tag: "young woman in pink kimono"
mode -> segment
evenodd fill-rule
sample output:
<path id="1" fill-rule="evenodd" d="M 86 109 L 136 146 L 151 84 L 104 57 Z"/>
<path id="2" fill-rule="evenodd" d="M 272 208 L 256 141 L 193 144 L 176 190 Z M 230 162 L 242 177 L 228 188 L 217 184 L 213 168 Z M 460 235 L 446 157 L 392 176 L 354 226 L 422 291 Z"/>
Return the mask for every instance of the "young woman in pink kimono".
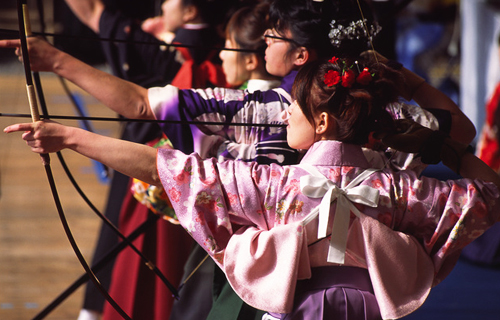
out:
<path id="1" fill-rule="evenodd" d="M 416 310 L 425 300 L 431 288 L 442 280 L 454 266 L 462 248 L 500 219 L 499 197 L 500 177 L 470 152 L 466 146 L 432 130 L 407 122 L 394 122 L 384 108 L 398 96 L 396 85 L 400 80 L 399 73 L 376 61 L 347 61 L 334 58 L 327 62 L 316 61 L 305 66 L 298 73 L 292 92 L 294 101 L 286 112 L 287 140 L 292 148 L 307 150 L 298 166 L 258 165 L 254 162 L 203 160 L 196 154 L 187 155 L 177 150 L 159 149 L 102 136 L 49 121 L 11 125 L 4 132 L 25 131 L 23 137 L 35 153 L 47 153 L 69 148 L 126 174 L 165 188 L 182 225 L 218 264 L 239 296 L 250 305 L 267 312 L 265 319 L 383 319 L 400 318 Z M 415 171 L 395 171 L 389 167 L 372 168 L 361 150 L 371 135 L 381 139 L 387 145 L 405 152 L 419 152 L 426 163 L 441 161 L 463 176 L 463 180 L 445 181 L 419 177 Z"/>

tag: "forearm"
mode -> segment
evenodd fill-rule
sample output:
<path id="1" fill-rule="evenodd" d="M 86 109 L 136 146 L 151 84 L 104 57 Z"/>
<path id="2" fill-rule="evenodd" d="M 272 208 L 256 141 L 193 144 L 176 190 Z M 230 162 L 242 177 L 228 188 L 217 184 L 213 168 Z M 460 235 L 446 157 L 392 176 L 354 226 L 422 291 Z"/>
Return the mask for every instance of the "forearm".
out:
<path id="1" fill-rule="evenodd" d="M 124 80 L 90 66 L 62 51 L 57 49 L 42 39 L 37 37 L 30 37 L 28 40 L 28 47 L 31 67 L 33 71 L 38 71 L 53 72 L 62 77 L 67 79 L 83 89 L 96 98 L 111 109 L 127 118 L 154 119 L 154 114 L 150 109 L 148 95 L 148 90 L 133 83 Z M 0 48 L 15 48 L 18 56 L 22 59 L 20 52 L 20 40 L 0 40 Z"/>
<path id="2" fill-rule="evenodd" d="M 470 120 L 449 97 L 437 89 L 425 82 L 423 82 L 416 87 L 412 97 L 414 101 L 418 103 L 418 105 L 425 109 L 429 109 L 429 108 L 446 110 L 450 112 L 452 120 L 451 126 L 450 137 L 466 145 L 470 144 L 476 135 L 476 130 L 473 123 Z"/>
<path id="3" fill-rule="evenodd" d="M 147 89 L 119 78 L 90 66 L 75 58 L 63 52 L 59 52 L 52 67 L 54 73 L 72 82 L 93 96 L 105 105 L 122 116 L 133 119 L 154 119 L 154 115 L 150 109 L 148 100 Z"/>
<path id="4" fill-rule="evenodd" d="M 105 8 L 104 4 L 99 0 L 65 0 L 65 1 L 75 15 L 82 23 L 86 25 L 96 33 L 99 33 L 99 23 L 101 15 Z"/>
<path id="5" fill-rule="evenodd" d="M 70 149 L 92 159 L 100 162 L 126 175 L 137 178 L 154 185 L 161 185 L 156 168 L 156 149 L 148 146 L 127 141 L 99 135 L 79 128 L 73 127 L 65 126 L 53 121 L 47 120 L 28 123 L 21 123 L 8 126 L 4 130 L 5 133 L 23 132 L 22 137 L 31 148 L 32 151 L 40 154 L 56 152 L 65 149 Z"/>
<path id="6" fill-rule="evenodd" d="M 441 149 L 441 157 L 443 164 L 444 164 L 465 178 L 478 179 L 494 183 L 498 187 L 500 188 L 500 176 L 480 159 L 470 152 L 467 152 L 467 146 L 457 141 L 450 139 L 446 139 Z"/>
<path id="7" fill-rule="evenodd" d="M 96 134 L 78 128 L 70 127 L 66 127 L 68 131 L 64 145 L 69 149 L 102 163 L 107 166 L 128 176 L 133 177 L 154 185 L 161 186 L 156 169 L 156 149 L 143 144 L 139 144 Z"/>

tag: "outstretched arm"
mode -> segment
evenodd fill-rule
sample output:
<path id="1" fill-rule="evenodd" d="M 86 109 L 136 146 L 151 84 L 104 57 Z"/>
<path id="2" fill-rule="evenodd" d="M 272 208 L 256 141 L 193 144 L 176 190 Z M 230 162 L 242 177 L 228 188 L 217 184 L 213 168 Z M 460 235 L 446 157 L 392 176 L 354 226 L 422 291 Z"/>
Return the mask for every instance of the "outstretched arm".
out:
<path id="1" fill-rule="evenodd" d="M 99 23 L 101 15 L 105 8 L 105 6 L 101 0 L 65 0 L 66 3 L 72 11 L 81 22 L 87 26 L 96 33 L 99 33 Z"/>
<path id="2" fill-rule="evenodd" d="M 5 134 L 20 131 L 24 132 L 22 137 L 31 148 L 32 151 L 38 153 L 50 153 L 59 151 L 63 149 L 70 149 L 92 159 L 100 162 L 124 174 L 157 186 L 161 186 L 156 167 L 156 149 L 145 145 L 95 134 L 88 131 L 73 127 L 65 126 L 53 121 L 40 121 L 33 123 L 22 123 L 9 126 L 4 129 Z"/>
<path id="3" fill-rule="evenodd" d="M 44 40 L 32 36 L 28 41 L 31 67 L 33 71 L 45 71 L 52 72 L 72 82 L 96 98 L 108 107 L 124 117 L 135 119 L 155 119 L 152 111 L 150 110 L 148 98 L 147 89 L 104 72 L 84 63 L 68 54 L 57 49 Z M 0 40 L 0 48 L 16 48 L 16 53 L 22 58 L 20 51 L 20 40 Z"/>

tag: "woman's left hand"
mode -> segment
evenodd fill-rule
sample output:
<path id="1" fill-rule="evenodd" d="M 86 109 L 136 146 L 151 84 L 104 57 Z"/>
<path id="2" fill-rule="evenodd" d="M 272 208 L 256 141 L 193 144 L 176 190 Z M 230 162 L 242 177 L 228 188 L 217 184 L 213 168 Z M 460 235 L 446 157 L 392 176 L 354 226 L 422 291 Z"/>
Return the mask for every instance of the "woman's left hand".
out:
<path id="1" fill-rule="evenodd" d="M 67 127 L 56 122 L 48 120 L 40 121 L 32 123 L 22 123 L 9 126 L 4 129 L 4 133 L 9 133 L 23 131 L 22 139 L 26 141 L 27 145 L 31 147 L 31 150 L 36 153 L 49 153 L 56 152 L 68 147 L 66 143 L 68 132 Z"/>

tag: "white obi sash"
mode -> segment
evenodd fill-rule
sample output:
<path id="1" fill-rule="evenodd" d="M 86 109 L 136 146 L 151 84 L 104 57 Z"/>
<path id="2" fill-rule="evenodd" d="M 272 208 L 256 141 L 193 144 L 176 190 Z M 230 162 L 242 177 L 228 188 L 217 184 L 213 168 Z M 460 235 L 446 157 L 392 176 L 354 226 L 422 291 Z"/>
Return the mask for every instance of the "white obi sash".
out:
<path id="1" fill-rule="evenodd" d="M 333 223 L 327 261 L 333 263 L 344 264 L 351 210 L 359 218 L 361 214 L 353 204 L 353 202 L 373 207 L 378 206 L 379 192 L 376 188 L 359 184 L 379 169 L 367 169 L 360 174 L 345 187 L 339 187 L 334 183 L 323 175 L 316 167 L 305 164 L 300 164 L 299 167 L 309 172 L 310 175 L 300 177 L 300 185 L 302 193 L 308 197 L 317 198 L 322 198 L 320 205 L 313 210 L 302 222 L 304 226 L 309 223 L 319 215 L 318 222 L 318 239 L 326 237 L 329 223 L 330 209 L 331 204 L 336 201 L 336 210 Z"/>

